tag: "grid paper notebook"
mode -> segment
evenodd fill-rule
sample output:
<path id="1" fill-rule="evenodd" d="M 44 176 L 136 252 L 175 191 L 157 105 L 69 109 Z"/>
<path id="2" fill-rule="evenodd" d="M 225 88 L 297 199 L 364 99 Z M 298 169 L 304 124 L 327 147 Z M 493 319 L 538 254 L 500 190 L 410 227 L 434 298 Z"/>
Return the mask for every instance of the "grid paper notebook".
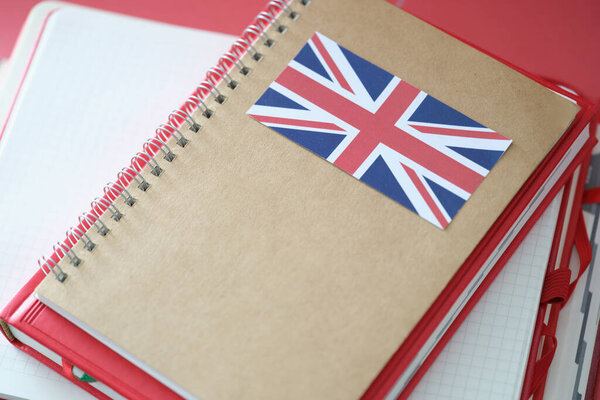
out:
<path id="1" fill-rule="evenodd" d="M 5 304 L 35 271 L 36 257 L 47 252 L 73 221 L 73 210 L 89 210 L 89 203 L 107 181 L 113 178 L 113 172 L 124 165 L 147 137 L 148 131 L 164 120 L 172 105 L 183 101 L 197 82 L 198 73 L 212 66 L 232 40 L 232 36 L 171 26 L 74 6 L 66 6 L 50 16 L 0 143 L 0 222 L 0 304 Z M 34 359 L 3 340 L 0 344 L 0 397 L 8 395 L 31 399 L 87 398 L 91 396 L 65 380 Z"/>
<path id="2" fill-rule="evenodd" d="M 600 244 L 600 204 L 584 204 L 582 208 L 585 224 L 592 248 L 592 259 L 586 270 L 582 275 L 569 300 L 561 311 L 557 326 L 556 335 L 558 344 L 553 361 L 549 369 L 544 392 L 544 400 L 580 400 L 594 395 L 587 392 L 600 316 L 600 255 L 598 251 Z M 600 186 L 600 147 L 595 147 L 592 156 L 586 182 L 586 189 L 596 188 Z M 574 250 L 571 254 L 570 267 L 574 275 L 579 269 L 579 257 Z"/>
<path id="3" fill-rule="evenodd" d="M 539 305 L 539 301 L 552 243 L 562 197 L 559 193 L 527 236 L 432 365 L 409 398 L 411 400 L 515 400 L 519 398 Z"/>

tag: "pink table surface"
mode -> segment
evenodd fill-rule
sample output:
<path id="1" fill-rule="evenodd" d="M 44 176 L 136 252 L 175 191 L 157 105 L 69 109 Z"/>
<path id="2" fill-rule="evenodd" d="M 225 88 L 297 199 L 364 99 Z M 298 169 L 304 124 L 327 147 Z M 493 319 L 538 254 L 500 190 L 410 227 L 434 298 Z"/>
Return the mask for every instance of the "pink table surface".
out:
<path id="1" fill-rule="evenodd" d="M 471 0 L 402 0 L 393 2 L 420 18 L 452 33 L 530 72 L 567 84 L 592 101 L 600 104 L 600 0 L 533 0 L 529 1 L 515 0 L 495 0 L 491 1 Z"/>
<path id="2" fill-rule="evenodd" d="M 72 3 L 174 24 L 237 35 L 242 31 L 266 3 L 266 0 L 246 0 L 240 1 L 228 0 L 85 0 L 64 0 Z M 31 8 L 42 0 L 0 0 L 0 59 L 9 57 L 20 30 Z"/>
<path id="3" fill-rule="evenodd" d="M 477 0 L 388 0 L 415 15 L 479 46 L 531 72 L 568 84 L 593 101 L 600 102 L 600 45 L 600 0 L 537 0 L 532 1 L 512 0 L 481 1 Z M 151 0 L 69 0 L 74 3 L 176 24 L 238 35 L 266 2 L 265 0 Z M 39 0 L 0 0 L 0 59 L 8 57 L 28 12 Z"/>

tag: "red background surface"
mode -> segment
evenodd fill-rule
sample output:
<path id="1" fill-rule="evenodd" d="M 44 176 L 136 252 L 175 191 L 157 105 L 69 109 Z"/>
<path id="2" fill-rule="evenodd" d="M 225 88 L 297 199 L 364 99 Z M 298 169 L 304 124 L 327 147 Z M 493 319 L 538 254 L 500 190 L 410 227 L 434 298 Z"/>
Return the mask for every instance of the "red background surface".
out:
<path id="1" fill-rule="evenodd" d="M 389 0 L 415 15 L 479 46 L 535 74 L 566 83 L 594 102 L 600 102 L 600 0 L 539 0 L 535 1 L 509 0 L 482 1 L 478 0 Z M 170 0 L 166 1 L 144 0 L 71 0 L 71 2 L 161 21 L 238 35 L 264 5 L 267 0 Z M 41 0 L 0 0 L 0 58 L 8 57 L 29 10 Z"/>
<path id="2" fill-rule="evenodd" d="M 405 10 L 518 66 L 528 71 L 548 78 L 566 83 L 595 103 L 600 103 L 600 1 L 596 0 L 453 0 L 406 0 L 403 6 Z"/>

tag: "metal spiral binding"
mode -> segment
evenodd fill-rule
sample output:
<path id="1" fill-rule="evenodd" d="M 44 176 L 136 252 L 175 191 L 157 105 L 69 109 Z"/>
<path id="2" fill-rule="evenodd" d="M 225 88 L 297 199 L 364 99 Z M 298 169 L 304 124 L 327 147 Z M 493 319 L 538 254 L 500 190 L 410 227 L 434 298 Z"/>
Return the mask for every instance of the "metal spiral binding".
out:
<path id="1" fill-rule="evenodd" d="M 198 95 L 193 95 L 188 98 L 184 104 L 184 108 L 185 107 L 191 106 L 193 111 L 194 108 L 201 110 L 201 114 L 208 119 L 214 114 L 214 110 L 210 110 L 202 98 Z"/>
<path id="2" fill-rule="evenodd" d="M 130 207 L 134 205 L 137 201 L 124 186 L 117 182 L 109 182 L 104 188 L 104 192 L 106 197 L 113 201 L 113 202 L 120 196 L 124 198 L 124 202 Z M 115 185 L 118 189 L 122 189 L 119 192 L 115 187 Z"/>
<path id="3" fill-rule="evenodd" d="M 201 82 L 198 86 L 197 89 L 200 93 L 204 93 L 208 92 L 215 100 L 217 103 L 222 104 L 226 101 L 227 97 L 222 94 L 209 80 Z"/>
<path id="4" fill-rule="evenodd" d="M 244 37 L 241 37 L 236 40 L 232 46 L 232 51 L 240 58 L 246 53 L 250 54 L 253 59 L 258 62 L 263 59 L 263 55 L 257 51 L 255 47 Z M 244 31 L 245 34 L 248 31 Z"/>
<path id="5" fill-rule="evenodd" d="M 277 33 L 283 34 L 288 30 L 288 26 L 281 22 L 278 17 L 287 18 L 292 21 L 299 17 L 300 13 L 292 9 L 287 0 L 272 0 L 255 19 L 255 23 L 247 27 L 239 38 L 235 41 L 230 50 L 223 55 L 215 66 L 209 69 L 204 80 L 198 85 L 194 94 L 189 97 L 181 108 L 173 111 L 169 116 L 166 123 L 161 125 L 156 129 L 155 136 L 145 141 L 141 150 L 132 157 L 130 165 L 118 172 L 117 181 L 107 183 L 103 190 L 104 196 L 95 198 L 91 203 L 91 210 L 79 216 L 79 225 L 67 230 L 64 242 L 59 242 L 53 246 L 54 257 L 49 258 L 43 257 L 38 260 L 39 267 L 46 275 L 53 274 L 59 282 L 64 282 L 68 276 L 59 265 L 59 260 L 67 256 L 71 264 L 77 268 L 83 261 L 74 251 L 75 244 L 82 242 L 84 250 L 91 251 L 97 246 L 86 233 L 94 226 L 100 236 L 106 236 L 112 230 L 100 219 L 107 213 L 114 222 L 118 222 L 126 215 L 114 204 L 120 197 L 127 206 L 133 207 L 138 200 L 133 196 L 126 187 L 135 184 L 143 193 L 150 188 L 150 184 L 141 173 L 144 167 L 148 167 L 151 174 L 158 178 L 164 171 L 155 158 L 160 153 L 167 162 L 173 162 L 177 156 L 166 143 L 172 138 L 182 149 L 190 141 L 181 130 L 186 124 L 191 132 L 196 133 L 203 127 L 192 115 L 194 111 L 199 111 L 200 115 L 208 119 L 214 116 L 215 110 L 210 109 L 204 100 L 211 96 L 217 104 L 222 104 L 228 99 L 217 87 L 220 82 L 224 82 L 227 88 L 234 90 L 241 84 L 228 73 L 235 68 L 243 76 L 249 75 L 253 70 L 241 60 L 246 53 L 256 62 L 261 61 L 265 56 L 255 48 L 255 43 L 259 41 L 268 49 L 277 43 L 266 31 L 273 25 Z M 298 0 L 302 6 L 308 6 L 312 0 Z"/>
<path id="6" fill-rule="evenodd" d="M 287 27 L 281 24 L 277 18 L 273 16 L 270 12 L 266 11 L 262 11 L 264 12 L 259 13 L 256 19 L 257 23 L 262 30 L 266 30 L 271 24 L 275 25 L 278 32 L 281 34 L 285 33 L 287 31 Z"/>
<path id="7" fill-rule="evenodd" d="M 189 141 L 183 134 L 181 131 L 169 123 L 165 124 L 161 124 L 156 130 L 156 135 L 162 139 L 166 142 L 170 136 L 176 138 L 176 143 L 181 147 L 185 147 Z"/>
<path id="8" fill-rule="evenodd" d="M 67 232 L 67 238 L 70 243 L 74 244 L 78 242 L 78 241 L 82 241 L 83 245 L 86 250 L 91 251 L 95 248 L 96 244 L 92 241 L 86 233 L 77 227 L 71 227 Z M 73 240 L 72 237 L 76 237 L 76 240 Z"/>
<path id="9" fill-rule="evenodd" d="M 137 183 L 139 189 L 143 191 L 147 191 L 150 185 L 146 180 L 135 168 L 129 167 L 125 167 L 117 174 L 118 180 L 126 180 L 125 176 L 129 177 Z"/>
<path id="10" fill-rule="evenodd" d="M 241 60 L 241 59 L 236 56 L 233 52 L 226 52 L 221 58 L 219 61 L 220 64 L 226 64 L 226 61 L 229 61 L 231 66 L 232 65 L 236 67 L 242 75 L 248 75 L 251 71 L 251 69 L 244 64 Z"/>
<path id="11" fill-rule="evenodd" d="M 176 156 L 169 147 L 164 141 L 157 137 L 154 137 L 147 140 L 143 143 L 144 154 L 155 154 L 159 151 L 163 154 L 165 161 L 172 162 L 176 157 Z M 152 148 L 156 149 L 156 153 L 152 153 Z M 156 144 L 157 141 L 160 144 Z"/>
<path id="12" fill-rule="evenodd" d="M 189 125 L 190 130 L 196 133 L 202 126 L 193 118 L 189 112 L 182 110 L 175 110 L 169 115 L 168 120 L 169 124 L 173 123 L 180 126 L 185 122 Z"/>
<path id="13" fill-rule="evenodd" d="M 267 10 L 269 11 L 273 9 L 277 10 L 278 12 L 282 12 L 286 14 L 290 19 L 295 20 L 300 16 L 296 11 L 292 10 L 290 6 L 286 2 L 282 0 L 274 0 L 269 2 L 267 6 Z M 301 5 L 307 6 L 311 1 L 300 1 Z"/>
<path id="14" fill-rule="evenodd" d="M 58 264 L 51 259 L 47 259 L 43 256 L 42 258 L 38 260 L 38 264 L 40 269 L 47 275 L 53 273 L 56 279 L 60 282 L 64 282 L 68 276 L 62 269 Z"/>
<path id="15" fill-rule="evenodd" d="M 99 205 L 103 206 L 105 210 L 108 210 L 111 214 L 111 218 L 117 222 L 124 216 L 114 204 L 109 202 L 104 198 L 96 197 L 91 203 L 91 210 L 97 213 L 96 209 L 100 208 L 102 214 L 102 210 Z"/>
<path id="16" fill-rule="evenodd" d="M 275 43 L 275 41 L 268 36 L 265 31 L 262 30 L 262 29 L 255 25 L 251 25 L 246 28 L 242 35 L 247 36 L 245 35 L 251 34 L 250 33 L 255 35 L 259 38 L 260 38 L 263 43 L 266 47 L 272 47 Z"/>
<path id="17" fill-rule="evenodd" d="M 111 230 L 101 221 L 99 217 L 96 216 L 94 211 L 92 210 L 88 213 L 84 213 L 79 216 L 79 221 L 80 225 L 84 227 L 87 230 L 91 229 L 92 226 L 96 227 L 100 236 L 106 236 Z M 93 215 L 97 218 L 93 219 L 91 218 L 90 215 Z"/>
<path id="18" fill-rule="evenodd" d="M 57 254 L 58 254 L 59 250 L 62 254 L 61 258 L 62 257 L 67 256 L 70 260 L 71 264 L 76 267 L 80 265 L 82 261 L 77 255 L 73 249 L 60 242 L 57 242 L 53 247 L 53 252 Z"/>
<path id="19" fill-rule="evenodd" d="M 218 79 L 212 80 L 216 75 L 226 82 L 227 86 L 233 90 L 238 86 L 238 82 L 232 79 L 228 72 L 226 71 L 218 65 L 211 67 L 208 71 L 206 75 L 207 80 L 213 85 L 217 86 L 215 85 L 218 83 Z"/>

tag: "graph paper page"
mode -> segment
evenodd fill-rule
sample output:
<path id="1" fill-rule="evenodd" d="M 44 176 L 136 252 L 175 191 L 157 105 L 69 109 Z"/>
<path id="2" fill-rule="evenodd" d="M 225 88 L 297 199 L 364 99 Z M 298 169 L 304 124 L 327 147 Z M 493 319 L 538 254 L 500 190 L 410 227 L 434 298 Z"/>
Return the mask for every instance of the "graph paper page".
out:
<path id="1" fill-rule="evenodd" d="M 559 194 L 553 201 L 510 259 L 421 380 L 411 395 L 410 400 L 514 400 L 519 399 L 533 333 L 543 283 L 559 211 L 561 195 Z"/>

